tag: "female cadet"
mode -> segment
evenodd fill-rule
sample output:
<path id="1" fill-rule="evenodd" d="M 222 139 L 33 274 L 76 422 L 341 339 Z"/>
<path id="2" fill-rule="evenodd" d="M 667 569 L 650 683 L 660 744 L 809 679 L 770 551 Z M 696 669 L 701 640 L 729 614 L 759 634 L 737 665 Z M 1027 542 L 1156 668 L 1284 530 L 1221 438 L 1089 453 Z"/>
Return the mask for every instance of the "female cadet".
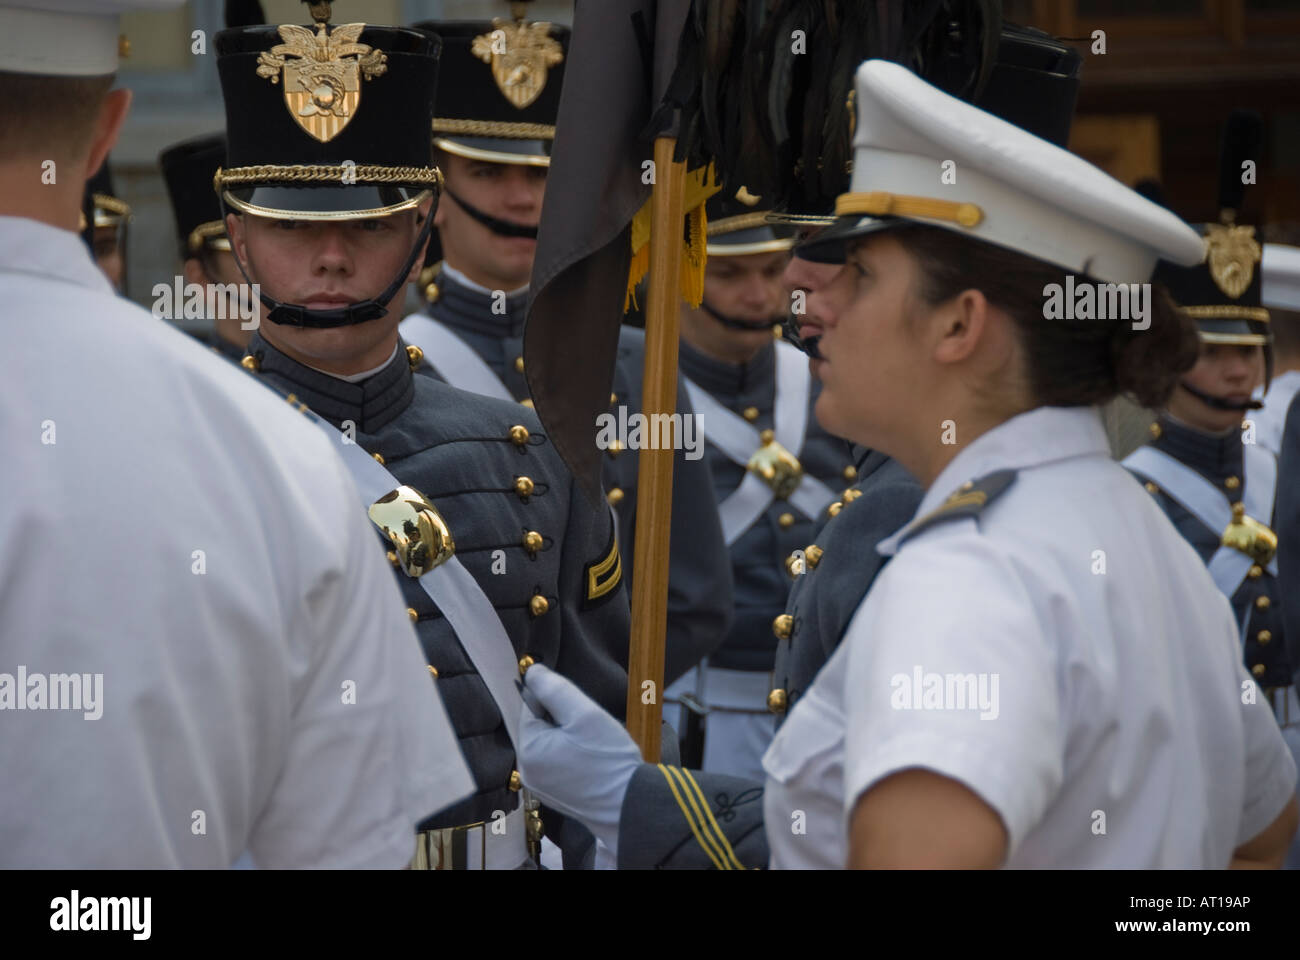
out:
<path id="1" fill-rule="evenodd" d="M 1201 564 L 1141 488 L 1110 456 L 1096 405 L 1123 391 L 1147 407 L 1161 403 L 1195 357 L 1195 333 L 1162 293 L 1145 286 L 1158 258 L 1189 265 L 1201 258 L 1201 241 L 1180 221 L 1065 151 L 940 92 L 896 64 L 868 60 L 855 77 L 858 109 L 853 185 L 837 202 L 838 220 L 809 246 L 847 260 L 833 284 L 813 295 L 831 303 L 800 336 L 820 336 L 818 419 L 827 430 L 895 457 L 928 489 L 914 519 L 877 548 L 893 558 L 876 580 L 835 651 L 765 754 L 764 818 L 774 866 L 1010 866 L 1215 867 L 1278 864 L 1296 825 L 1295 765 L 1241 663 L 1232 612 Z M 550 675 L 529 676 L 543 703 L 575 735 L 596 727 Z M 1098 318 L 1098 291 L 1111 305 L 1128 293 L 1130 312 Z"/>

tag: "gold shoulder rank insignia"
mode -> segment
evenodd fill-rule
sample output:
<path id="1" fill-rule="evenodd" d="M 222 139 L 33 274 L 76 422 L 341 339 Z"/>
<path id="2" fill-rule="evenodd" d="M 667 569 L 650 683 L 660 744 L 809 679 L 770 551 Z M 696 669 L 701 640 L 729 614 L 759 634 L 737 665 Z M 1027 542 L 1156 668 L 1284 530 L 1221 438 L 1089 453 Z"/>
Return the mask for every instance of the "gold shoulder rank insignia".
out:
<path id="1" fill-rule="evenodd" d="M 1255 265 L 1262 259 L 1262 248 L 1254 236 L 1255 230 L 1253 226 L 1238 225 L 1208 224 L 1205 239 L 1208 265 L 1212 279 L 1222 292 L 1234 299 L 1240 297 L 1251 284 Z"/>
<path id="2" fill-rule="evenodd" d="M 551 24 L 547 22 L 524 22 L 511 23 L 495 17 L 492 22 L 493 30 L 474 39 L 471 50 L 476 57 L 490 65 L 493 77 L 503 95 L 518 109 L 525 109 L 541 95 L 547 81 L 548 69 L 563 61 L 563 49 L 560 43 L 549 35 Z"/>
<path id="3" fill-rule="evenodd" d="M 308 26 L 280 25 L 277 32 L 284 42 L 259 55 L 256 73 L 276 84 L 282 75 L 286 108 L 299 126 L 317 141 L 327 142 L 337 135 L 355 116 L 361 96 L 361 77 L 371 80 L 387 72 L 387 59 L 384 53 L 358 41 L 365 23 L 342 24 L 327 33 L 327 24 L 319 22 L 314 35 Z"/>
<path id="4" fill-rule="evenodd" d="M 899 539 L 899 545 L 919 533 L 935 525 L 954 519 L 966 517 L 977 517 L 990 502 L 1000 495 L 1014 482 L 1016 474 L 1015 470 L 1001 470 L 967 483 L 957 490 L 939 507 L 912 523 Z"/>
<path id="5" fill-rule="evenodd" d="M 616 530 L 612 521 L 609 545 L 600 558 L 586 565 L 585 594 L 581 609 L 588 609 L 602 604 L 613 596 L 621 580 L 621 559 L 618 547 Z"/>

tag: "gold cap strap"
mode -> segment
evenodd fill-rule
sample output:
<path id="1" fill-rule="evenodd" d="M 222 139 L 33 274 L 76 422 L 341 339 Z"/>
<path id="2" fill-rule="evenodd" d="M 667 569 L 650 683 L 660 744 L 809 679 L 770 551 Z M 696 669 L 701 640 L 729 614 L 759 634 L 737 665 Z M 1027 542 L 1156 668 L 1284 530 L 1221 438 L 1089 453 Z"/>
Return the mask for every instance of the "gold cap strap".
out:
<path id="1" fill-rule="evenodd" d="M 955 222 L 964 227 L 971 228 L 979 224 L 985 215 L 978 205 L 966 202 L 956 202 L 926 197 L 899 195 L 886 192 L 873 192 L 861 193 L 851 192 L 840 195 L 837 199 L 835 211 L 837 216 L 866 214 L 879 216 L 888 215 L 908 218 L 919 217 Z"/>
<path id="2" fill-rule="evenodd" d="M 1265 323 L 1270 322 L 1270 314 L 1266 308 L 1234 305 L 1202 305 L 1200 306 L 1187 306 L 1181 308 L 1186 315 L 1194 319 L 1240 319 Z"/>
<path id="3" fill-rule="evenodd" d="M 223 221 L 209 221 L 199 225 L 190 232 L 187 239 L 187 248 L 192 253 L 196 253 L 206 245 L 208 248 L 230 251 L 229 242 L 225 235 L 226 229 Z"/>
<path id="4" fill-rule="evenodd" d="M 535 123 L 506 121 L 487 121 L 468 119 L 435 117 L 432 122 L 432 131 L 437 134 L 443 134 L 495 138 L 531 140 L 553 140 L 555 136 L 555 125 Z"/>
<path id="5" fill-rule="evenodd" d="M 308 182 L 318 184 L 331 181 L 342 183 L 391 183 L 442 188 L 442 175 L 438 167 L 394 167 L 364 164 L 345 166 L 341 164 L 318 164 L 314 165 L 260 165 L 217 170 L 214 176 L 214 186 L 217 191 L 245 185 L 261 185 L 284 182 Z"/>

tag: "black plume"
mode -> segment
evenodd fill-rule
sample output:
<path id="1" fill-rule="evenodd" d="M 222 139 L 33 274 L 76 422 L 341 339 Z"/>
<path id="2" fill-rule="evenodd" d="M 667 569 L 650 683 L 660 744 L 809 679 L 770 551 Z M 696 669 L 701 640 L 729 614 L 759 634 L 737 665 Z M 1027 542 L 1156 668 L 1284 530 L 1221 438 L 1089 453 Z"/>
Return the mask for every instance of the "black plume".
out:
<path id="1" fill-rule="evenodd" d="M 1235 110 L 1229 115 L 1224 129 L 1219 170 L 1219 190 L 1218 194 L 1220 210 L 1232 211 L 1233 216 L 1242 207 L 1246 185 L 1242 183 L 1244 161 L 1251 160 L 1258 164 L 1263 138 L 1263 125 L 1261 116 L 1255 111 Z"/>
<path id="2" fill-rule="evenodd" d="M 266 17 L 259 0 L 226 0 L 225 7 L 225 24 L 227 28 L 235 28 L 249 26 L 266 24 Z"/>

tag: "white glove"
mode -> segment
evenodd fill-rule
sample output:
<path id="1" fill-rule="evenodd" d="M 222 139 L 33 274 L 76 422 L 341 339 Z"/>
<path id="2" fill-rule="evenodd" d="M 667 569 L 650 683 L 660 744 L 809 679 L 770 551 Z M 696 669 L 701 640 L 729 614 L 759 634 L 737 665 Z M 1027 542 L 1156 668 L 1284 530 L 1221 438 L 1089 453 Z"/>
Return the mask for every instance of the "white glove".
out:
<path id="1" fill-rule="evenodd" d="M 519 729 L 518 760 L 522 783 L 546 804 L 582 823 L 615 854 L 620 813 L 629 782 L 642 761 L 641 752 L 624 727 L 570 681 L 539 663 L 528 668 L 522 688 L 525 701 Z M 548 713 L 554 722 L 535 716 L 534 709 Z"/>

